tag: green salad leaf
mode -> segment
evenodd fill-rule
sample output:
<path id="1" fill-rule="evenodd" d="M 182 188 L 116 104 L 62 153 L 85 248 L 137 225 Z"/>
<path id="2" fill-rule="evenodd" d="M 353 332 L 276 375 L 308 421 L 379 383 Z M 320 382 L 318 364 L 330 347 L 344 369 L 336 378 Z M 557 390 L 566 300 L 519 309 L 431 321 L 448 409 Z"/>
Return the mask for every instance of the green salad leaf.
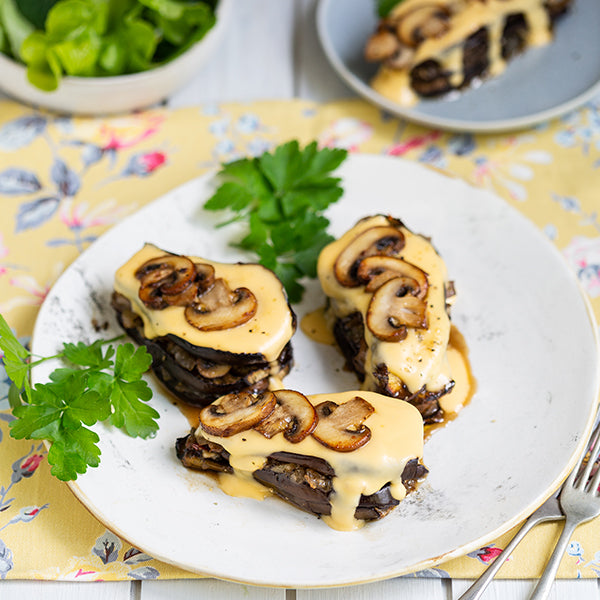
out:
<path id="1" fill-rule="evenodd" d="M 16 5 L 20 13 L 37 29 L 43 29 L 47 15 L 52 6 L 58 2 L 58 0 L 15 0 Z"/>
<path id="2" fill-rule="evenodd" d="M 40 89 L 51 91 L 58 87 L 63 76 L 93 77 L 112 76 L 145 71 L 175 58 L 203 38 L 216 22 L 214 1 L 170 0 L 0 0 L 0 50 L 27 65 L 28 80 Z"/>
<path id="3" fill-rule="evenodd" d="M 15 0 L 0 0 L 0 29 L 2 29 L 3 33 L 5 51 L 17 59 L 21 59 L 21 48 L 24 41 L 36 28 L 22 15 L 17 6 Z"/>

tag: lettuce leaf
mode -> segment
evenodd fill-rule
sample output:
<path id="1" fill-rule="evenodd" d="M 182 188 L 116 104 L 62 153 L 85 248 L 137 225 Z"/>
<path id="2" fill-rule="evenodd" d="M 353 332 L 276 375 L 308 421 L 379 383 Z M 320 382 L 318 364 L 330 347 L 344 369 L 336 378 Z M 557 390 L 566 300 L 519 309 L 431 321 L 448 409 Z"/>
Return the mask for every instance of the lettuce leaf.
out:
<path id="1" fill-rule="evenodd" d="M 10 55 L 17 59 L 21 59 L 21 47 L 24 41 L 35 29 L 33 25 L 22 15 L 17 6 L 15 0 L 0 0 L 0 21 L 6 40 L 5 44 L 10 51 Z"/>
<path id="2" fill-rule="evenodd" d="M 59 0 L 15 0 L 17 8 L 24 17 L 37 29 L 43 29 L 47 15 L 50 9 Z"/>
<path id="3" fill-rule="evenodd" d="M 58 87 L 63 76 L 93 77 L 112 76 L 145 71 L 175 58 L 201 39 L 215 25 L 214 0 L 201 1 L 191 0 L 0 0 L 0 51 L 9 54 L 26 65 L 29 82 L 39 88 L 50 92 Z"/>

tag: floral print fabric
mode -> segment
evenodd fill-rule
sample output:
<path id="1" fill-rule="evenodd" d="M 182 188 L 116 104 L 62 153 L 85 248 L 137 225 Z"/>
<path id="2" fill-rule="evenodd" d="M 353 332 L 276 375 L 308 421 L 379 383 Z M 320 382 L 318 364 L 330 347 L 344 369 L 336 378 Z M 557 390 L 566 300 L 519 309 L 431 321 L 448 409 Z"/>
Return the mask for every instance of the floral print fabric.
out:
<path id="1" fill-rule="evenodd" d="M 209 105 L 170 111 L 162 108 L 114 118 L 74 118 L 41 112 L 10 102 L 0 103 L 0 310 L 24 344 L 29 340 L 39 305 L 61 272 L 111 225 L 178 185 L 235 158 L 258 154 L 294 137 L 304 144 L 316 138 L 321 146 L 342 147 L 350 151 L 389 155 L 420 162 L 496 193 L 528 217 L 557 245 L 588 295 L 597 317 L 600 313 L 600 99 L 565 117 L 523 132 L 489 135 L 457 134 L 431 130 L 394 118 L 359 100 L 320 104 L 299 101 Z M 44 444 L 13 440 L 9 435 L 8 382 L 0 362 L 0 578 L 32 578 L 78 580 L 107 580 L 197 577 L 156 560 L 111 533 L 89 513 L 64 484 L 50 477 Z M 560 577 L 597 577 L 600 573 L 600 520 L 578 528 L 561 567 Z M 531 532 L 501 572 L 506 578 L 537 577 L 558 530 L 550 524 Z M 417 575 L 426 576 L 476 577 L 513 535 L 511 531 L 488 546 Z"/>

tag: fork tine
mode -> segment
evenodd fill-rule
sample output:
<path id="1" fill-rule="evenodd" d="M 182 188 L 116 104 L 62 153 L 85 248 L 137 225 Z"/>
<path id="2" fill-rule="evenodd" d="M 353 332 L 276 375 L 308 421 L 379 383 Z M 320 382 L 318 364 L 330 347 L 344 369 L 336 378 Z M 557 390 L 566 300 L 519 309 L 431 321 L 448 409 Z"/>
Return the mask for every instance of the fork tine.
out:
<path id="1" fill-rule="evenodd" d="M 600 442 L 598 439 L 592 455 L 591 453 L 586 470 L 586 474 L 589 478 L 589 476 L 593 469 L 600 455 Z M 600 466 L 595 473 L 591 481 L 587 487 L 587 490 L 597 495 L 598 493 L 598 488 L 600 484 Z"/>
<path id="2" fill-rule="evenodd" d="M 598 424 L 590 437 L 587 444 L 587 450 L 589 450 L 589 458 L 586 467 L 578 478 L 574 486 L 581 489 L 585 489 L 588 480 L 591 472 L 600 452 L 600 442 L 599 438 L 600 434 L 600 424 Z M 574 471 L 577 472 L 580 470 L 582 462 L 588 454 L 588 452 L 583 452 L 578 465 Z"/>
<path id="3" fill-rule="evenodd" d="M 600 468 L 598 468 L 589 486 L 589 490 L 595 494 L 596 495 L 600 495 L 600 493 L 598 489 L 600 485 Z"/>
<path id="4" fill-rule="evenodd" d="M 576 487 L 579 482 L 580 484 L 581 479 L 577 479 L 583 463 L 583 461 L 592 442 L 597 445 L 597 438 L 600 432 L 600 422 L 599 422 L 586 442 L 585 450 L 580 455 L 575 465 L 569 474 L 563 485 L 565 487 L 569 486 Z"/>

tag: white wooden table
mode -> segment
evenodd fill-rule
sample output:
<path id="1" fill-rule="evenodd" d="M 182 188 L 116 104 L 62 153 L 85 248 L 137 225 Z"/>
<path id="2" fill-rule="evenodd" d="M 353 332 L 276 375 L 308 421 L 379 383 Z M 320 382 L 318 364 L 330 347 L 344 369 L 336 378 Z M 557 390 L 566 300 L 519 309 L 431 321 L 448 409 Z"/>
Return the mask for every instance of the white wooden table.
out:
<path id="1" fill-rule="evenodd" d="M 325 101 L 355 96 L 353 92 L 342 83 L 328 64 L 318 42 L 315 24 L 316 0 L 237 0 L 227 34 L 213 60 L 182 90 L 169 99 L 168 106 L 180 107 L 209 102 L 246 101 L 266 99 L 287 99 L 296 97 L 319 101 Z M 142 581 L 107 583 L 0 581 L 0 600 L 25 600 L 31 598 L 42 598 L 46 600 L 182 600 L 192 598 L 207 600 L 220 600 L 243 598 L 250 600 L 358 600 L 370 598 L 381 600 L 455 600 L 470 585 L 470 581 L 431 579 L 401 578 L 377 583 L 334 589 L 304 590 L 267 589 L 214 580 Z M 597 580 L 560 581 L 555 584 L 550 599 L 555 600 L 600 600 L 600 589 Z M 499 580 L 494 582 L 483 597 L 490 600 L 519 600 L 527 598 L 536 582 Z"/>

